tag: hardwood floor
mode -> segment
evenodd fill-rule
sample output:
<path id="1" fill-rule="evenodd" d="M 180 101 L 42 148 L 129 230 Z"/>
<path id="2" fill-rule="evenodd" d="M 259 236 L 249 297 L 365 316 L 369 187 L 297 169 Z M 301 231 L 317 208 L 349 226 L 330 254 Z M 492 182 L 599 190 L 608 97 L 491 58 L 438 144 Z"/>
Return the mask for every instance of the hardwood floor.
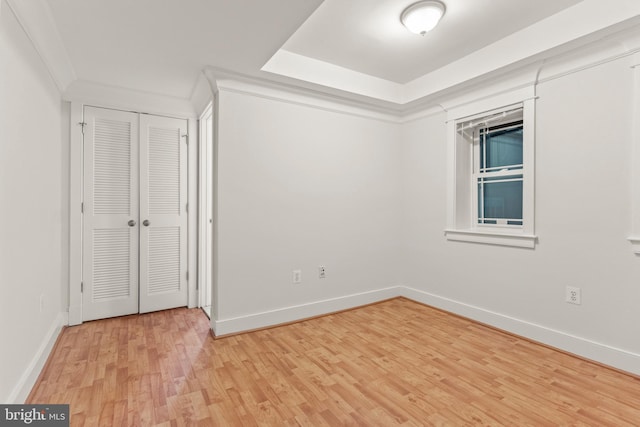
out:
<path id="1" fill-rule="evenodd" d="M 214 340 L 209 333 L 208 319 L 200 309 L 182 309 L 90 322 L 64 330 L 46 368 L 31 395 L 28 403 L 69 403 L 72 426 L 198 425 L 203 426 L 325 426 L 358 425 L 366 426 L 479 425 L 538 426 L 559 425 L 640 426 L 640 380 L 405 299 L 395 299 L 378 304 L 286 326 Z"/>

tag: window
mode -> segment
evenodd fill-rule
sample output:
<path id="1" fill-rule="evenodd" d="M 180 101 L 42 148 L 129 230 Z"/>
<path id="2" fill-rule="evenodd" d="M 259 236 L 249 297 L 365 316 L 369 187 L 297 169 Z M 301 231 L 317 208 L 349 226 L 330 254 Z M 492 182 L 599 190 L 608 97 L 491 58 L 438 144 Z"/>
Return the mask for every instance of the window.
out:
<path id="1" fill-rule="evenodd" d="M 534 132 L 533 109 L 535 100 L 531 99 L 479 114 L 462 116 L 450 121 L 448 190 L 449 196 L 446 236 L 450 240 L 533 248 L 535 244 L 533 210 Z M 465 114 L 474 106 L 469 106 L 458 114 Z"/>
<path id="2" fill-rule="evenodd" d="M 523 120 L 519 120 L 503 124 L 493 125 L 485 124 L 475 129 L 473 137 L 474 151 L 474 172 L 473 179 L 477 186 L 477 194 L 472 204 L 477 207 L 477 218 L 475 222 L 479 225 L 518 226 L 523 226 L 522 198 L 523 186 Z"/>

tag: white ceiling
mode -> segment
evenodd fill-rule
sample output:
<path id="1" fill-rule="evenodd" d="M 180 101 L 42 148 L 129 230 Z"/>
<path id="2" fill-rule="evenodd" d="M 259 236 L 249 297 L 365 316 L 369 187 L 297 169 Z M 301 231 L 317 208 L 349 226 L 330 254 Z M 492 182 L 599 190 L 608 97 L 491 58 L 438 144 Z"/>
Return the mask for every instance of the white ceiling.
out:
<path id="1" fill-rule="evenodd" d="M 244 73 L 259 70 L 266 62 L 315 10 L 322 0 L 47 0 L 56 24 L 78 79 L 184 98 L 190 97 L 198 75 L 205 66 L 216 66 Z"/>
<path id="2" fill-rule="evenodd" d="M 326 0 L 283 46 L 285 50 L 397 83 L 406 83 L 456 60 L 581 1 L 577 0 L 446 0 L 446 13 L 438 26 L 424 36 L 415 35 L 407 31 L 400 21 L 401 12 L 416 0 Z"/>
<path id="3" fill-rule="evenodd" d="M 455 0 L 443 0 L 448 9 L 439 26 L 423 37 L 409 33 L 399 22 L 400 12 L 415 0 L 25 0 L 8 0 L 17 5 L 41 4 L 49 21 L 59 34 L 45 39 L 44 46 L 61 39 L 62 62 L 69 62 L 72 79 L 186 99 L 191 99 L 200 73 L 207 68 L 326 93 L 391 109 L 397 108 L 515 65 L 541 59 L 556 49 L 613 29 L 625 22 L 637 25 L 640 8 L 640 0 Z M 34 37 L 45 30 L 36 22 L 31 32 Z"/>

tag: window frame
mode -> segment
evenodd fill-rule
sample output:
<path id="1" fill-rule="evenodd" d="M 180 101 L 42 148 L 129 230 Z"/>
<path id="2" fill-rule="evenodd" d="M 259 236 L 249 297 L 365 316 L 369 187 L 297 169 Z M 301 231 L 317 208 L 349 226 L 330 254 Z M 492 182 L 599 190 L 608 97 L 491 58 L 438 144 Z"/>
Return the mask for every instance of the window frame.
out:
<path id="1" fill-rule="evenodd" d="M 485 217 L 484 199 L 480 197 L 480 186 L 483 192 L 490 183 L 507 182 L 524 182 L 524 176 L 523 171 L 524 163 L 491 167 L 486 166 L 488 156 L 486 147 L 488 134 L 506 130 L 512 128 L 523 129 L 524 125 L 521 108 L 509 111 L 518 117 L 505 117 L 492 125 L 484 124 L 479 124 L 473 127 L 472 135 L 473 153 L 472 168 L 473 166 L 472 183 L 477 191 L 471 191 L 472 199 L 471 207 L 475 207 L 474 213 L 473 224 L 481 228 L 494 227 L 514 229 L 522 228 L 524 219 L 522 214 L 520 218 L 505 219 Z M 494 181 L 501 178 L 509 181 Z M 520 224 L 509 224 L 509 222 L 520 222 Z M 523 141 L 521 141 L 521 151 L 523 151 Z M 523 188 L 521 192 L 521 199 L 524 191 Z M 491 223 L 486 221 L 496 221 Z"/>
<path id="2" fill-rule="evenodd" d="M 447 161 L 448 165 L 447 184 L 447 223 L 445 234 L 447 240 L 526 248 L 534 248 L 537 242 L 534 223 L 535 119 L 535 95 L 528 89 L 525 89 L 468 104 L 458 108 L 449 110 L 447 124 Z M 459 135 L 458 126 L 463 123 L 495 117 L 521 108 L 522 114 L 523 136 L 523 167 L 510 175 L 518 175 L 522 172 L 523 190 L 522 225 L 478 224 L 478 198 L 474 140 Z"/>

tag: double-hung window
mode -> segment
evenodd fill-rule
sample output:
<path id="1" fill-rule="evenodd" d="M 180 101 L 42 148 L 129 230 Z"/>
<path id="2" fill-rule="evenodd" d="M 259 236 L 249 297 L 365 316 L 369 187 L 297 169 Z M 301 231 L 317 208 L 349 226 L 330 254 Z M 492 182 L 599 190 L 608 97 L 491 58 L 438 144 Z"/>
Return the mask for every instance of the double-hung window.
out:
<path id="1" fill-rule="evenodd" d="M 448 178 L 447 227 L 445 233 L 449 240 L 533 248 L 536 241 L 534 233 L 534 98 L 470 115 L 474 106 L 466 106 L 458 112 L 449 112 L 460 116 L 449 119 L 448 162 Z"/>
<path id="2" fill-rule="evenodd" d="M 477 207 L 477 222 L 478 226 L 487 225 L 505 227 L 521 227 L 523 223 L 523 123 L 521 119 L 514 121 L 507 120 L 504 124 L 492 124 L 488 122 L 475 130 L 474 141 L 474 170 L 473 179 L 478 188 L 472 205 Z"/>

